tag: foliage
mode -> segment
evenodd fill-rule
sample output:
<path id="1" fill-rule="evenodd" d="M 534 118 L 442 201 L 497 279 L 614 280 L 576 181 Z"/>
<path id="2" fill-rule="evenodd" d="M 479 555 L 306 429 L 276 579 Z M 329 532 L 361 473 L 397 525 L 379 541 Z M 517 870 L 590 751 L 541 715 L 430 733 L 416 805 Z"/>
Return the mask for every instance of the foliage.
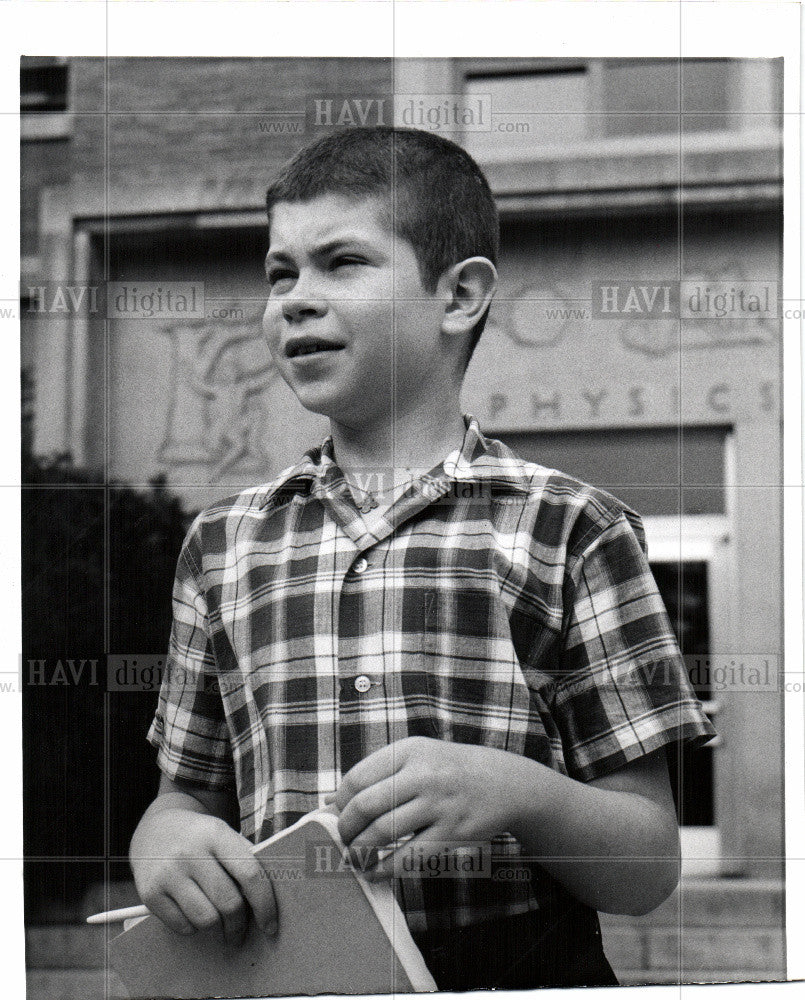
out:
<path id="1" fill-rule="evenodd" d="M 126 856 L 133 827 L 156 789 L 157 773 L 145 736 L 156 702 L 155 692 L 107 692 L 106 654 L 165 654 L 170 625 L 170 597 L 176 561 L 188 520 L 178 499 L 170 494 L 163 480 L 153 480 L 148 490 L 138 491 L 120 483 L 104 483 L 102 476 L 74 466 L 69 455 L 35 457 L 24 435 L 22 463 L 22 601 L 23 645 L 20 669 L 23 707 L 24 841 L 26 860 L 26 906 L 28 921 L 48 919 L 48 914 L 70 914 L 86 885 L 109 876 L 102 859 Z M 121 862 L 110 877 L 126 877 L 126 867 Z M 86 862 L 57 860 L 94 858 Z"/>

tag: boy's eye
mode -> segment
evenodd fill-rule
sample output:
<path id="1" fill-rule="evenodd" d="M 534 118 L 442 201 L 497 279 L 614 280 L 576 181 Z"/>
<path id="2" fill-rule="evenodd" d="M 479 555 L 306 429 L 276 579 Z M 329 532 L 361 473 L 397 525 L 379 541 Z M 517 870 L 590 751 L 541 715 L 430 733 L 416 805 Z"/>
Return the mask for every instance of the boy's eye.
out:
<path id="1" fill-rule="evenodd" d="M 289 269 L 285 268 L 275 268 L 267 272 L 267 278 L 270 286 L 273 290 L 280 282 L 293 281 L 295 278 L 295 273 Z"/>
<path id="2" fill-rule="evenodd" d="M 356 256 L 343 255 L 333 258 L 331 262 L 331 266 L 333 269 L 346 266 L 357 265 L 364 263 L 364 259 Z"/>

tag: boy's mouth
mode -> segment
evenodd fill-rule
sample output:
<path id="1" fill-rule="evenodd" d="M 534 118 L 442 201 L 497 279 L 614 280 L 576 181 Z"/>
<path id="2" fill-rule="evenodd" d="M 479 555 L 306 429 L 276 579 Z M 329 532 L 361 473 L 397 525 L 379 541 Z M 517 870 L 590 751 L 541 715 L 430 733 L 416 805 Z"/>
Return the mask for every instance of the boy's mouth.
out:
<path id="1" fill-rule="evenodd" d="M 289 358 L 294 358 L 312 354 L 330 351 L 330 352 L 342 349 L 344 345 L 316 338 L 305 337 L 303 338 L 294 338 L 287 343 L 285 349 L 286 356 Z"/>

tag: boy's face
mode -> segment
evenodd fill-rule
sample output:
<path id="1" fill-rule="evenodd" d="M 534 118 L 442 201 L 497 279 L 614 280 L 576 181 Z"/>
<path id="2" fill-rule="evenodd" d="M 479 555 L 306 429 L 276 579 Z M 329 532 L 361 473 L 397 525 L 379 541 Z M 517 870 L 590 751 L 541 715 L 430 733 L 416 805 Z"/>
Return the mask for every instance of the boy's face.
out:
<path id="1" fill-rule="evenodd" d="M 349 427 L 364 429 L 391 419 L 394 413 L 426 401 L 443 381 L 448 360 L 440 330 L 446 302 L 424 288 L 412 246 L 392 233 L 383 220 L 378 200 L 370 198 L 357 200 L 329 193 L 304 203 L 280 202 L 272 208 L 271 241 L 265 264 L 270 290 L 262 325 L 274 362 L 302 405 Z"/>

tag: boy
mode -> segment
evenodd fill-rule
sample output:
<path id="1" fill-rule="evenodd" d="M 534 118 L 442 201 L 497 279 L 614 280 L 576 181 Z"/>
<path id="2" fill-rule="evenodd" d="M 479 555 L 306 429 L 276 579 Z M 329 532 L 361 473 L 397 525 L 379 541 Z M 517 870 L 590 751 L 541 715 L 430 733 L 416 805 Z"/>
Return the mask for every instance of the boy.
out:
<path id="1" fill-rule="evenodd" d="M 371 876 L 399 875 L 394 885 L 414 937 L 441 990 L 616 984 L 602 950 L 596 911 L 646 913 L 670 894 L 678 879 L 678 833 L 664 755 L 666 746 L 682 740 L 705 742 L 713 732 L 691 690 L 644 555 L 639 517 L 607 493 L 517 457 L 460 412 L 460 385 L 495 291 L 499 224 L 487 181 L 466 151 L 435 134 L 379 127 L 354 129 L 322 138 L 296 156 L 268 190 L 270 246 L 265 265 L 270 288 L 263 328 L 274 363 L 304 407 L 330 417 L 331 437 L 272 482 L 216 504 L 197 518 L 186 539 L 177 573 L 169 666 L 192 677 L 217 676 L 219 686 L 165 682 L 149 739 L 157 748 L 162 784 L 131 841 L 132 867 L 142 900 L 180 933 L 219 924 L 228 940 L 239 940 L 250 912 L 267 933 L 277 932 L 274 898 L 248 848 L 312 809 L 332 801 L 346 845 L 395 850 Z M 411 875 L 412 858 L 445 857 L 445 847 L 492 844 L 492 877 Z"/>

